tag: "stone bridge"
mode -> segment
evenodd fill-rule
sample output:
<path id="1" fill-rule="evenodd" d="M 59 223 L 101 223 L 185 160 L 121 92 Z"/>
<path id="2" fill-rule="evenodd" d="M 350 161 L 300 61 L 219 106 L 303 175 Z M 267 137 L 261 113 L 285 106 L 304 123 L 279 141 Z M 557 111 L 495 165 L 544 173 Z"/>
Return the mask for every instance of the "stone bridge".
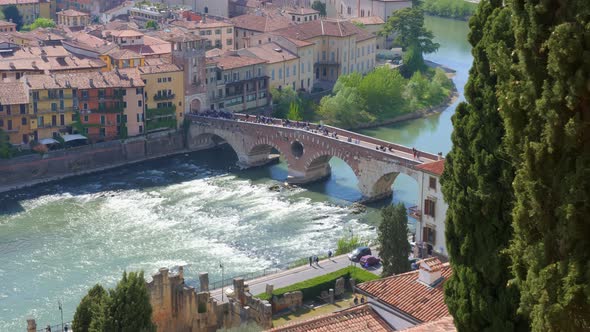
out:
<path id="1" fill-rule="evenodd" d="M 186 114 L 191 123 L 187 137 L 188 148 L 193 150 L 208 149 L 227 142 L 238 155 L 238 163 L 241 167 L 246 168 L 264 165 L 271 161 L 271 156 L 274 149 L 283 157 L 288 166 L 288 183 L 303 184 L 321 180 L 331 175 L 329 161 L 333 156 L 339 158 L 349 165 L 358 179 L 358 185 L 365 201 L 379 200 L 388 197 L 392 194 L 392 185 L 398 174 L 403 173 L 415 179 L 418 184 L 422 184 L 422 171 L 414 166 L 438 160 L 440 156 L 420 151 L 418 157 L 414 157 L 412 149 L 407 147 L 333 127 L 324 126 L 331 134 L 325 135 L 314 123 L 308 128 L 289 126 L 283 126 L 281 119 L 273 119 L 271 123 L 256 123 L 252 117 L 236 114 L 233 119 L 207 117 L 194 114 Z M 380 146 L 388 147 L 385 151 L 376 148 Z M 337 137 L 332 136 L 337 132 Z"/>

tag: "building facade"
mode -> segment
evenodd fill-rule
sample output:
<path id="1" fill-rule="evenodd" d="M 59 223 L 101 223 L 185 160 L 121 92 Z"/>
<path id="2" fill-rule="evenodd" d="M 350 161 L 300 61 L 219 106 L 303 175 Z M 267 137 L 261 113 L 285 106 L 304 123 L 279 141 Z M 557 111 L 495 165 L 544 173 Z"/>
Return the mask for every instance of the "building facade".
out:
<path id="1" fill-rule="evenodd" d="M 31 126 L 35 127 L 36 116 L 29 107 L 29 92 L 24 82 L 0 82 L 0 109 L 0 129 L 9 136 L 10 143 L 16 145 L 26 144 L 35 139 L 36 135 L 36 130 L 31 129 Z"/>
<path id="2" fill-rule="evenodd" d="M 55 19 L 54 15 L 55 13 L 55 1 L 47 0 L 0 0 L 0 10 L 2 10 L 6 7 L 13 5 L 17 8 L 23 20 L 23 25 L 27 25 L 32 23 L 38 18 L 42 18 Z"/>
<path id="3" fill-rule="evenodd" d="M 77 11 L 72 9 L 68 9 L 63 11 L 57 12 L 57 25 L 63 27 L 76 28 L 88 26 L 91 23 L 90 16 L 88 13 Z"/>
<path id="4" fill-rule="evenodd" d="M 209 18 L 205 18 L 201 21 L 190 21 L 178 20 L 171 22 L 171 25 L 177 26 L 183 28 L 197 36 L 202 40 L 206 49 L 218 48 L 225 51 L 234 49 L 234 28 L 233 23 L 219 20 L 214 20 Z"/>

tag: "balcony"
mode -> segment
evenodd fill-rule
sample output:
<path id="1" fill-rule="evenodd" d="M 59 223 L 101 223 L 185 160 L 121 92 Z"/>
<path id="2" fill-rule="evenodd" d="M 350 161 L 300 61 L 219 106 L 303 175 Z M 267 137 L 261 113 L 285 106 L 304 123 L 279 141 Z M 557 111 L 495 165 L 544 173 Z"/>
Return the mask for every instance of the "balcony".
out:
<path id="1" fill-rule="evenodd" d="M 147 120 L 152 119 L 160 117 L 174 116 L 175 117 L 176 106 L 174 104 L 172 107 L 158 108 L 147 109 L 146 114 Z"/>
<path id="2" fill-rule="evenodd" d="M 341 63 L 335 60 L 317 60 L 314 65 L 317 66 L 329 66 L 340 67 L 341 65 Z"/>
<path id="3" fill-rule="evenodd" d="M 167 95 L 161 94 L 155 94 L 153 98 L 155 101 L 166 100 L 174 99 L 175 98 L 175 94 L 165 94 Z"/>
<path id="4" fill-rule="evenodd" d="M 409 216 L 417 220 L 421 220 L 421 216 L 422 214 L 420 209 L 418 209 L 418 206 L 411 206 L 413 207 L 409 207 L 408 210 Z"/>
<path id="5" fill-rule="evenodd" d="M 18 132 L 20 131 L 20 127 L 14 127 L 10 129 L 4 129 L 3 131 L 6 133 L 13 133 Z"/>
<path id="6" fill-rule="evenodd" d="M 54 114 L 70 112 L 73 112 L 77 109 L 73 107 L 65 107 L 63 108 L 54 110 L 38 109 L 36 113 L 34 114 L 49 114 L 53 113 Z"/>
<path id="7" fill-rule="evenodd" d="M 52 95 L 40 97 L 33 95 L 33 101 L 41 101 L 54 100 L 73 99 L 73 94 L 63 94 L 62 96 L 56 95 Z"/>
<path id="8" fill-rule="evenodd" d="M 108 95 L 106 96 L 82 96 L 78 97 L 79 101 L 94 101 L 98 102 L 117 101 L 122 101 L 124 97 L 125 96 L 119 95 Z"/>

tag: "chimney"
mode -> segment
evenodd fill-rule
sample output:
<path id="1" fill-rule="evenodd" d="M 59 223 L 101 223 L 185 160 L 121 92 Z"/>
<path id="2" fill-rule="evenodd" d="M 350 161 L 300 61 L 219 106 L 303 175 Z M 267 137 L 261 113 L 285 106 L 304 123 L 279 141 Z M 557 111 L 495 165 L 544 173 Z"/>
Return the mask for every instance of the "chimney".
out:
<path id="1" fill-rule="evenodd" d="M 438 159 L 439 161 L 443 159 L 443 153 L 442 152 L 438 152 L 437 156 L 438 155 L 437 161 Z"/>
<path id="2" fill-rule="evenodd" d="M 90 87 L 94 87 L 94 83 L 92 77 L 91 79 L 90 77 L 89 82 Z"/>
<path id="3" fill-rule="evenodd" d="M 419 262 L 419 273 L 417 281 L 430 287 L 435 287 L 439 282 L 443 280 L 442 275 L 442 264 L 440 260 L 436 257 L 432 257 L 423 260 Z"/>
<path id="4" fill-rule="evenodd" d="M 134 85 L 134 81 L 133 78 L 130 78 L 130 84 L 133 88 Z"/>

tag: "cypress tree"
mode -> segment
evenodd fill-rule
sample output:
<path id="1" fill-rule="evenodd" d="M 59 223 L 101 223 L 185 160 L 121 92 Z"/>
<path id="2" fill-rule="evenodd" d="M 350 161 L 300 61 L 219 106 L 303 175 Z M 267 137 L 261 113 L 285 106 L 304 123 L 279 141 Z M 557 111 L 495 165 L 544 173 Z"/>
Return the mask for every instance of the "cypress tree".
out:
<path id="1" fill-rule="evenodd" d="M 517 168 L 514 182 L 515 202 L 513 212 L 514 238 L 510 247 L 515 282 L 521 290 L 520 311 L 529 317 L 533 331 L 590 331 L 590 215 L 590 55 L 590 2 L 586 0 L 515 0 L 511 3 L 517 60 L 510 70 L 511 79 L 502 86 L 500 111 L 505 120 L 507 144 Z"/>
<path id="2" fill-rule="evenodd" d="M 106 315 L 105 330 L 115 332 L 140 332 L 155 331 L 156 329 L 151 320 L 152 309 L 146 284 L 144 278 L 143 272 L 136 273 L 131 271 L 128 275 L 125 271 L 121 280 L 117 285 L 115 289 L 110 291 L 110 300 L 106 310 Z"/>
<path id="3" fill-rule="evenodd" d="M 408 240 L 407 211 L 402 202 L 396 205 L 389 205 L 381 210 L 382 220 L 378 228 L 378 232 L 379 254 L 381 258 L 383 267 L 382 275 L 385 277 L 392 275 L 406 272 L 410 270 L 410 264 L 408 259 L 411 248 Z"/>
<path id="4" fill-rule="evenodd" d="M 72 328 L 74 331 L 85 332 L 93 331 L 98 332 L 103 330 L 104 318 L 104 314 L 108 300 L 108 292 L 100 285 L 98 284 L 89 290 L 88 294 L 82 299 L 75 312 Z"/>
<path id="5" fill-rule="evenodd" d="M 504 253 L 512 236 L 511 219 L 510 213 L 513 202 L 511 187 L 514 171 L 512 164 L 506 161 L 506 153 L 503 144 L 504 131 L 502 119 L 498 113 L 497 87 L 499 78 L 495 69 L 509 58 L 513 42 L 510 26 L 510 12 L 502 6 L 502 0 L 490 0 L 481 2 L 470 22 L 471 31 L 469 36 L 474 60 L 465 90 L 466 102 L 459 105 L 453 118 L 454 130 L 452 136 L 453 148 L 447 156 L 441 181 L 443 194 L 448 205 L 445 234 L 453 275 L 445 285 L 445 299 L 458 331 L 518 331 L 524 324 L 516 314 L 518 303 L 518 289 L 507 284 L 510 279 L 510 258 Z"/>

